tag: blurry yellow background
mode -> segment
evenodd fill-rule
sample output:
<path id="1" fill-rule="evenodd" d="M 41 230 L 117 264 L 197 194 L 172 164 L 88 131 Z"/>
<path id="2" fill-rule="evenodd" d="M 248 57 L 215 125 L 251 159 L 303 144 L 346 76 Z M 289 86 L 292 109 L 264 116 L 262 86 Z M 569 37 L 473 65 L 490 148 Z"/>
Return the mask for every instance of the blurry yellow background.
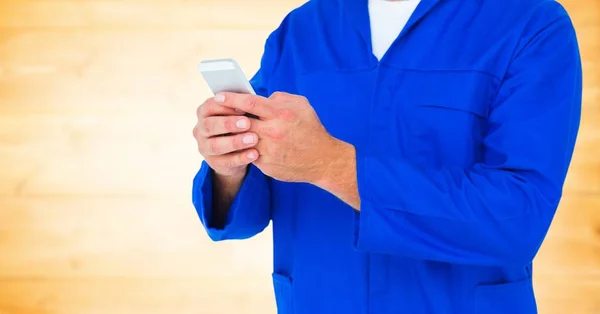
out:
<path id="1" fill-rule="evenodd" d="M 147 0 L 0 0 L 0 314 L 235 313 L 275 313 L 270 277 L 271 259 L 270 230 L 251 240 L 216 244 L 209 242 L 191 205 L 190 184 L 201 160 L 192 137 L 196 108 L 210 93 L 195 68 L 202 58 L 236 57 L 249 77 L 256 71 L 266 37 L 276 27 L 287 12 L 303 2 L 299 0 Z M 563 0 L 579 32 L 585 71 L 584 114 L 578 145 L 559 213 L 534 267 L 541 314 L 600 313 L 600 35 L 600 0 Z"/>

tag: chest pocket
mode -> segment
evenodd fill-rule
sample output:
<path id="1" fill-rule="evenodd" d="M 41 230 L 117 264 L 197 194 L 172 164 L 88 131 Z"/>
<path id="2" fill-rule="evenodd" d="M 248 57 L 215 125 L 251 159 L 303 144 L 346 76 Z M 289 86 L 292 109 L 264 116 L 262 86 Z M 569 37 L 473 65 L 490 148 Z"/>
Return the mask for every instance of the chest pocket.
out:
<path id="1" fill-rule="evenodd" d="M 399 84 L 394 101 L 401 109 L 401 113 L 398 117 L 400 123 L 404 124 L 408 133 L 408 150 L 407 155 L 417 163 L 440 167 L 449 166 L 468 166 L 483 159 L 483 140 L 486 132 L 488 114 L 494 94 L 494 86 L 495 78 L 484 73 L 473 71 L 404 71 L 399 74 Z"/>

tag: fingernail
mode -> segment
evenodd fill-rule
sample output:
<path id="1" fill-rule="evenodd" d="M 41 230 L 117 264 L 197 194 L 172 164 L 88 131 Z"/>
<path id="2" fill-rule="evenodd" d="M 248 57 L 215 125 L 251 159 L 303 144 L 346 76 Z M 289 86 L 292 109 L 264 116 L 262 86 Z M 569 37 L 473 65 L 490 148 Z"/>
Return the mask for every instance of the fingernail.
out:
<path id="1" fill-rule="evenodd" d="M 246 119 L 241 119 L 236 122 L 236 126 L 240 129 L 244 129 L 248 127 L 248 123 Z"/>
<path id="2" fill-rule="evenodd" d="M 219 93 L 217 94 L 216 94 L 214 98 L 216 102 L 220 103 L 224 102 L 225 98 L 224 94 L 220 93 Z"/>
<path id="3" fill-rule="evenodd" d="M 254 152 L 250 152 L 247 154 L 247 158 L 250 159 L 254 159 L 256 158 L 256 154 Z"/>
<path id="4" fill-rule="evenodd" d="M 238 113 L 243 113 L 245 112 L 239 109 L 235 108 L 234 110 Z"/>
<path id="5" fill-rule="evenodd" d="M 254 136 L 252 135 L 245 135 L 242 140 L 244 144 L 250 144 L 254 142 Z"/>

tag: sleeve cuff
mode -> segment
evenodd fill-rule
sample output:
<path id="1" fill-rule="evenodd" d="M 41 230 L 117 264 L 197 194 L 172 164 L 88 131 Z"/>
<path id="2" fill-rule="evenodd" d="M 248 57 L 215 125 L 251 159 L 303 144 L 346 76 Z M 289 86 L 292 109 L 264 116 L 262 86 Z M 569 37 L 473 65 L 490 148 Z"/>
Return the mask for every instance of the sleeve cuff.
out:
<path id="1" fill-rule="evenodd" d="M 214 240 L 218 240 L 225 239 L 230 230 L 235 229 L 238 222 L 251 222 L 257 219 L 250 217 L 243 217 L 244 213 L 249 211 L 240 210 L 241 204 L 253 204 L 253 199 L 256 194 L 261 195 L 257 190 L 263 186 L 257 182 L 262 178 L 260 170 L 250 164 L 248 171 L 240 189 L 233 201 L 230 208 L 223 228 L 215 228 L 211 226 L 211 222 L 213 209 L 213 193 L 212 170 L 207 163 L 203 161 L 200 169 L 194 179 L 193 186 L 192 201 L 200 219 L 210 238 Z"/>
<path id="2" fill-rule="evenodd" d="M 360 199 L 360 211 L 355 212 L 353 246 L 356 251 L 395 255 L 400 253 L 404 256 L 418 257 L 427 255 L 424 243 L 432 243 L 429 235 L 436 231 L 427 228 L 438 228 L 449 222 L 431 218 L 421 204 L 427 202 L 427 195 L 422 192 L 426 187 L 423 176 L 419 174 L 419 170 L 403 160 L 396 158 L 374 157 L 361 151 L 357 150 L 357 182 Z M 416 208 L 423 212 L 415 212 Z M 412 208 L 407 207 L 412 204 Z"/>
<path id="3" fill-rule="evenodd" d="M 355 249 L 361 251 L 380 252 L 384 252 L 388 251 L 386 247 L 386 239 L 389 226 L 385 225 L 386 215 L 381 211 L 393 208 L 403 208 L 403 203 L 399 194 L 394 188 L 398 186 L 398 180 L 389 176 L 398 176 L 399 174 L 390 173 L 392 168 L 384 166 L 385 160 L 380 160 L 366 154 L 363 150 L 357 149 L 356 152 L 357 180 L 358 190 L 360 198 L 360 211 L 355 212 L 354 227 L 354 235 L 353 244 Z"/>
<path id="4" fill-rule="evenodd" d="M 354 222 L 354 246 L 356 250 L 362 250 L 364 234 L 367 223 L 367 220 L 371 206 L 366 205 L 369 203 L 368 186 L 366 175 L 366 157 L 363 153 L 362 149 L 356 148 L 356 163 L 357 183 L 360 200 L 360 211 L 356 211 L 354 214 L 355 217 Z"/>
<path id="5" fill-rule="evenodd" d="M 200 217 L 202 223 L 207 227 L 209 222 L 213 202 L 212 198 L 213 192 L 213 188 L 211 170 L 208 164 L 204 161 L 203 161 L 200 169 L 193 179 L 192 194 L 192 202 Z"/>

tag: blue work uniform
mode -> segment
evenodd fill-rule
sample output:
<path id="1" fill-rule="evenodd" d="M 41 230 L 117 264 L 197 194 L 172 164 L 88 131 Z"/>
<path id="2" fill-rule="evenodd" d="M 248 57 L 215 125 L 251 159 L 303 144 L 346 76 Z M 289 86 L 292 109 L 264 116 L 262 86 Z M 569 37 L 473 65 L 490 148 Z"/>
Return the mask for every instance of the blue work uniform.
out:
<path id="1" fill-rule="evenodd" d="M 372 54 L 367 0 L 313 0 L 292 11 L 267 39 L 260 69 L 250 82 L 259 94 L 265 96 L 280 91 L 306 96 L 331 135 L 356 146 L 357 178 L 361 204 L 357 212 L 333 195 L 310 184 L 281 182 L 268 177 L 252 164 L 222 228 L 212 224 L 213 189 L 210 168 L 204 161 L 193 182 L 193 203 L 210 238 L 215 241 L 251 238 L 272 223 L 274 254 L 273 285 L 279 314 L 411 314 L 430 313 L 485 314 L 530 314 L 538 312 L 532 282 L 532 261 L 548 231 L 560 199 L 580 123 L 582 88 L 581 62 L 576 35 L 570 18 L 559 2 L 538 0 L 422 0 L 403 31 L 380 61 Z"/>

